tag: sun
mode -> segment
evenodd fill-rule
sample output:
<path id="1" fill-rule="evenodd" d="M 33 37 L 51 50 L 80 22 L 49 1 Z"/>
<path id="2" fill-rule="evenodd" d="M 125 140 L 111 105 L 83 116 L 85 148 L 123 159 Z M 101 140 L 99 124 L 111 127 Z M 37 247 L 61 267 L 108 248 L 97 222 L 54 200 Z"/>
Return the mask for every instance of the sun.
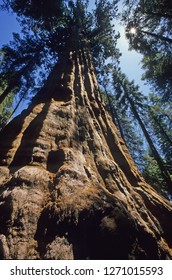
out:
<path id="1" fill-rule="evenodd" d="M 136 33 L 136 28 L 134 27 L 132 27 L 129 32 L 131 34 L 135 35 Z"/>

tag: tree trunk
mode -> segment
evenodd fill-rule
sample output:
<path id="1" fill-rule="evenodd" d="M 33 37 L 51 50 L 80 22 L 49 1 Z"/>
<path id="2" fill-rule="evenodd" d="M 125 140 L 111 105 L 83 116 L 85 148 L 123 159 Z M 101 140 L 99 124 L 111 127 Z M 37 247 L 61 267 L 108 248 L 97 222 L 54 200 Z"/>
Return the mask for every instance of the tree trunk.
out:
<path id="1" fill-rule="evenodd" d="M 138 113 L 135 106 L 133 101 L 132 100 L 129 96 L 126 89 L 125 93 L 128 100 L 131 106 L 134 116 L 137 120 L 140 126 L 147 141 L 154 157 L 158 165 L 161 172 L 162 177 L 166 183 L 168 188 L 168 190 L 171 195 L 172 192 L 172 188 L 171 190 L 172 185 L 172 181 L 168 172 L 168 171 L 165 166 L 151 138 L 147 130 Z"/>
<path id="2" fill-rule="evenodd" d="M 12 91 L 16 91 L 20 88 L 21 78 L 22 76 L 26 76 L 27 74 L 27 73 L 31 72 L 33 67 L 38 59 L 39 59 L 39 55 L 37 52 L 33 57 L 24 67 L 17 72 L 11 77 L 8 85 L 2 93 L 1 92 L 0 99 L 0 104 L 2 104 L 2 103 L 5 99 Z"/>
<path id="3" fill-rule="evenodd" d="M 16 91 L 17 89 L 17 83 L 12 83 L 8 86 L 7 87 L 0 96 L 0 104 L 2 104 L 2 103 L 5 99 L 12 91 Z"/>
<path id="4" fill-rule="evenodd" d="M 158 40 L 164 41 L 170 43 L 172 43 L 172 39 L 161 35 L 146 31 L 142 30 L 140 31 L 143 33 L 149 35 L 156 38 Z"/>
<path id="5" fill-rule="evenodd" d="M 172 204 L 160 196 L 148 185 L 144 181 L 134 164 L 123 141 L 118 134 L 116 128 L 111 119 L 104 109 L 90 57 L 87 51 L 75 53 L 70 53 L 69 57 L 59 63 L 52 72 L 45 86 L 33 101 L 31 105 L 10 123 L 1 133 L 0 178 L 1 182 L 0 209 L 0 250 L 1 258 L 16 259 L 172 259 L 172 226 Z"/>
<path id="6" fill-rule="evenodd" d="M 149 110 L 150 117 L 153 121 L 156 127 L 158 127 L 158 129 L 160 133 L 165 140 L 169 145 L 170 146 L 172 146 L 172 141 L 167 133 L 164 128 L 163 125 L 162 121 L 158 119 L 154 112 L 154 109 L 153 111 L 150 107 Z"/>

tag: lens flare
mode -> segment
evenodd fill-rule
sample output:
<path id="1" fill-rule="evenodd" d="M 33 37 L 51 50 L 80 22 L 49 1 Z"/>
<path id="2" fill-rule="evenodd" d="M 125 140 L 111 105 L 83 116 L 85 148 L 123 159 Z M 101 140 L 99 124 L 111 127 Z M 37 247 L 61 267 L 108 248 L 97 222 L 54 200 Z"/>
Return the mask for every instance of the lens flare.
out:
<path id="1" fill-rule="evenodd" d="M 134 35 L 135 33 L 136 35 L 136 28 L 134 27 L 132 27 L 129 32 Z"/>

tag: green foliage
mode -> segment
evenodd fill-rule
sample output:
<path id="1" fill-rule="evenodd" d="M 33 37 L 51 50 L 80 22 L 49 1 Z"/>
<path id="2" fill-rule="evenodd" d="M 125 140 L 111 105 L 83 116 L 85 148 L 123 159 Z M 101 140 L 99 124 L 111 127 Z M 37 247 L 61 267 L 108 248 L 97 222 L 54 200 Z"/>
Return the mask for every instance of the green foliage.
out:
<path id="1" fill-rule="evenodd" d="M 20 92 L 23 96 L 23 91 L 28 90 L 28 94 L 30 89 L 34 90 L 35 83 L 36 81 L 37 75 L 36 71 L 37 67 L 41 67 L 44 65 L 46 68 L 47 62 L 45 59 L 45 55 L 48 55 L 48 50 L 44 48 L 43 41 L 36 36 L 28 34 L 22 38 L 17 34 L 13 34 L 13 41 L 8 44 L 9 45 L 4 45 L 1 49 L 1 58 L 0 81 L 0 87 L 6 80 L 6 86 L 1 93 L 0 98 L 0 104 L 13 90 L 13 93 Z"/>
<path id="2" fill-rule="evenodd" d="M 141 133 L 141 132 L 137 126 L 137 130 L 134 118 L 131 118 L 131 116 L 128 116 L 127 112 L 120 113 L 120 107 L 117 107 L 116 109 L 122 130 L 125 143 L 128 148 L 131 155 L 139 170 L 141 171 L 143 170 L 144 162 L 144 147 L 143 136 Z"/>
<path id="3" fill-rule="evenodd" d="M 145 109 L 146 102 L 147 100 L 145 96 L 140 92 L 139 87 L 138 85 L 135 85 L 134 80 L 130 81 L 124 73 L 122 73 L 121 69 L 118 67 L 114 67 L 112 75 L 113 79 L 113 85 L 118 103 L 122 105 L 123 109 L 123 111 L 126 111 L 131 109 L 131 103 L 133 103 L 135 108 L 140 112 L 141 112 L 142 114 Z M 131 115 L 133 115 L 132 109 L 131 111 Z"/>
<path id="4" fill-rule="evenodd" d="M 18 93 L 22 96 L 27 96 L 31 93 L 32 95 L 36 93 L 35 89 L 43 85 L 47 77 L 57 61 L 59 57 L 69 51 L 76 51 L 80 49 L 87 48 L 92 53 L 94 62 L 96 66 L 100 66 L 108 57 L 113 57 L 119 55 L 116 46 L 116 41 L 118 37 L 113 30 L 112 19 L 117 14 L 117 1 L 108 1 L 100 0 L 95 2 L 95 8 L 92 12 L 88 11 L 89 0 L 81 1 L 82 0 L 71 1 L 59 1 L 55 0 L 45 1 L 28 1 L 12 0 L 14 1 L 5 0 L 3 7 L 16 13 L 22 26 L 22 34 L 13 34 L 13 39 L 8 45 L 4 45 L 1 50 L 1 56 L 0 85 L 5 80 L 7 85 L 0 97 L 0 104 L 6 98 L 11 91 Z M 26 91 L 29 93 L 26 95 Z"/>
<path id="5" fill-rule="evenodd" d="M 172 68 L 172 5 L 171 1 L 161 0 L 146 1 L 142 0 L 133 0 L 131 1 L 125 0 L 125 9 L 123 13 L 122 18 L 126 28 L 126 36 L 128 39 L 130 45 L 130 49 L 134 49 L 144 55 L 143 56 L 142 63 L 145 71 L 143 77 L 156 93 L 156 95 L 151 95 L 147 101 L 149 105 L 145 106 L 145 110 L 144 121 L 147 126 L 148 137 L 150 137 L 154 147 L 151 156 L 145 157 L 145 167 L 144 174 L 152 185 L 159 186 L 167 189 L 171 184 L 170 176 L 172 163 L 172 150 L 171 119 L 169 112 L 171 112 Z"/>
<path id="6" fill-rule="evenodd" d="M 132 82 L 128 81 L 127 77 L 122 72 L 121 74 L 120 68 L 114 68 L 113 75 L 113 83 L 116 94 L 116 98 L 119 104 L 123 105 L 123 112 L 128 112 L 129 116 L 134 118 L 138 123 L 150 148 L 152 154 L 157 163 L 159 168 L 161 172 L 161 176 L 166 184 L 166 188 L 171 188 L 172 181 L 171 180 L 169 170 L 165 160 L 164 162 L 160 153 L 157 148 L 156 144 L 154 142 L 154 136 L 151 135 L 149 130 L 146 124 L 150 122 L 150 111 L 156 119 L 158 117 L 153 111 L 153 107 L 151 110 L 146 103 L 147 99 L 140 93 L 138 86 L 135 86 L 133 80 Z M 162 127 L 158 121 L 155 126 L 151 120 L 154 131 L 154 135 L 159 137 L 158 140 L 161 140 L 168 136 L 166 131 L 164 130 L 163 125 Z M 158 134 L 163 131 L 163 137 L 160 137 Z M 163 141 L 164 148 L 166 148 L 167 142 Z M 147 116 L 149 112 L 149 120 Z M 169 152 L 169 156 L 172 154 Z M 171 143 L 167 146 L 171 145 Z M 160 141 L 159 144 L 160 146 Z M 165 136 L 164 135 L 165 132 Z"/>
<path id="7" fill-rule="evenodd" d="M 66 1 L 60 0 L 55 0 L 57 1 L 51 0 L 48 1 L 44 0 L 41 1 L 37 0 L 28 0 L 24 1 L 20 0 L 14 0 L 10 1 L 8 0 L 4 0 L 4 8 L 9 9 L 13 11 L 20 17 L 24 16 L 30 20 L 34 20 L 37 21 L 45 27 L 43 28 L 47 28 L 49 29 L 52 24 L 56 24 L 58 19 L 63 17 L 64 7 Z"/>
<path id="8" fill-rule="evenodd" d="M 143 137 L 142 133 L 139 128 L 137 121 L 132 111 L 130 102 L 129 102 L 125 93 L 127 89 L 129 94 L 129 86 L 130 88 L 130 94 L 134 100 L 137 107 L 140 108 L 143 106 L 144 97 L 139 91 L 138 86 L 134 85 L 134 82 L 129 82 L 125 74 L 123 74 L 117 64 L 114 66 L 108 63 L 103 69 L 101 73 L 101 80 L 99 77 L 99 81 L 104 89 L 104 101 L 109 112 L 118 128 L 120 133 L 128 148 L 136 164 L 141 171 L 143 167 L 144 163 L 144 150 Z M 109 86 L 110 82 L 112 83 L 112 87 Z M 112 79 L 110 78 L 112 73 Z"/>
<path id="9" fill-rule="evenodd" d="M 172 104 L 169 102 L 164 102 L 163 104 L 157 96 L 153 94 L 150 95 L 150 100 L 148 110 L 148 115 L 151 126 L 158 143 L 158 146 L 165 160 L 166 167 L 172 175 L 172 112 Z"/>
<path id="10" fill-rule="evenodd" d="M 3 129 L 9 120 L 12 112 L 12 105 L 14 96 L 12 92 L 5 100 L 1 105 L 0 103 L 0 130 Z M 4 84 L 2 87 L 1 85 L 0 91 L 0 95 L 3 90 L 5 86 Z"/>
<path id="11" fill-rule="evenodd" d="M 145 55 L 142 61 L 143 63 L 143 69 L 145 69 L 145 73 L 143 75 L 143 80 L 146 80 L 159 95 L 160 96 L 162 96 L 162 101 L 171 101 L 172 99 L 171 91 L 172 87 L 172 60 L 169 55 L 165 55 L 163 50 L 162 52 L 158 51 L 160 52 L 153 53 L 149 55 Z"/>
<path id="12" fill-rule="evenodd" d="M 162 175 L 161 171 L 156 161 L 153 156 L 150 155 L 152 154 L 148 154 L 146 155 L 145 156 L 145 162 L 144 167 L 142 171 L 142 173 L 144 177 L 147 182 L 148 183 L 157 190 L 160 194 L 167 195 L 167 187 L 166 183 L 163 178 Z"/>
<path id="13" fill-rule="evenodd" d="M 128 39 L 130 45 L 130 49 L 134 49 L 144 55 L 142 62 L 145 73 L 143 77 L 152 87 L 157 89 L 156 90 L 163 99 L 169 100 L 171 99 L 172 79 L 172 33 L 172 5 L 171 1 L 165 0 L 143 1 L 145 0 L 135 0 L 131 1 L 124 1 L 125 5 L 124 11 L 122 15 L 122 20 L 126 28 L 126 36 Z M 135 32 L 131 32 L 131 28 L 135 28 Z"/>

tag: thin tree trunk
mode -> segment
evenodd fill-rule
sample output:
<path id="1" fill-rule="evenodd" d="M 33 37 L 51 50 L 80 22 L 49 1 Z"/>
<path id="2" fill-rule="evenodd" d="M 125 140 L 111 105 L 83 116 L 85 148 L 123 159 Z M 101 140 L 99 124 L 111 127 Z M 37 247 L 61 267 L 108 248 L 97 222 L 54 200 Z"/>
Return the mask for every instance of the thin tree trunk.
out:
<path id="1" fill-rule="evenodd" d="M 125 93 L 128 100 L 131 106 L 132 110 L 133 113 L 136 119 L 137 119 L 140 126 L 150 147 L 150 148 L 155 159 L 156 160 L 161 172 L 163 178 L 167 184 L 170 194 L 171 192 L 171 190 L 172 182 L 168 172 L 165 167 L 161 158 L 154 144 L 153 143 L 152 139 L 151 139 L 147 130 L 138 113 L 135 107 L 134 103 L 130 97 L 129 96 L 126 90 L 125 89 Z"/>
<path id="2" fill-rule="evenodd" d="M 157 128 L 158 126 L 160 130 L 160 134 L 163 136 L 164 136 L 164 137 L 169 144 L 170 145 L 172 146 L 172 141 L 166 131 L 164 130 L 163 125 L 161 125 L 160 121 L 159 121 L 151 109 L 150 107 L 149 109 L 150 115 L 152 119 L 153 119 L 156 124 Z"/>
<path id="3" fill-rule="evenodd" d="M 45 86 L 33 101 L 31 105 L 10 123 L 2 132 L 0 146 L 1 151 L 0 160 L 1 185 L 0 192 L 0 220 L 1 258 L 8 259 L 139 259 L 172 259 L 171 241 L 172 231 L 172 204 L 160 196 L 144 181 L 134 164 L 123 141 L 119 135 L 112 120 L 103 107 L 93 67 L 88 52 L 85 50 L 77 53 L 71 53 L 54 68 Z"/>
<path id="4" fill-rule="evenodd" d="M 13 91 L 11 90 L 15 90 L 16 87 L 17 89 L 17 84 L 14 80 L 14 84 L 13 82 L 8 85 L 10 86 L 7 86 L 7 87 L 0 96 L 0 104 L 4 101 L 7 96 Z"/>
<path id="5" fill-rule="evenodd" d="M 156 38 L 156 39 L 164 41 L 170 43 L 172 43 L 172 39 L 164 36 L 160 35 L 150 32 L 142 30 L 140 31 L 143 33 L 149 35 Z"/>
<path id="6" fill-rule="evenodd" d="M 9 82 L 9 85 L 8 85 L 0 96 L 0 105 L 8 95 L 14 90 L 18 88 L 19 88 L 21 82 L 20 81 L 22 76 L 26 75 L 28 72 L 32 70 L 32 68 L 35 64 L 35 58 L 37 61 L 39 54 L 36 53 L 32 59 L 33 60 L 31 60 L 19 71 L 13 76 Z"/>

